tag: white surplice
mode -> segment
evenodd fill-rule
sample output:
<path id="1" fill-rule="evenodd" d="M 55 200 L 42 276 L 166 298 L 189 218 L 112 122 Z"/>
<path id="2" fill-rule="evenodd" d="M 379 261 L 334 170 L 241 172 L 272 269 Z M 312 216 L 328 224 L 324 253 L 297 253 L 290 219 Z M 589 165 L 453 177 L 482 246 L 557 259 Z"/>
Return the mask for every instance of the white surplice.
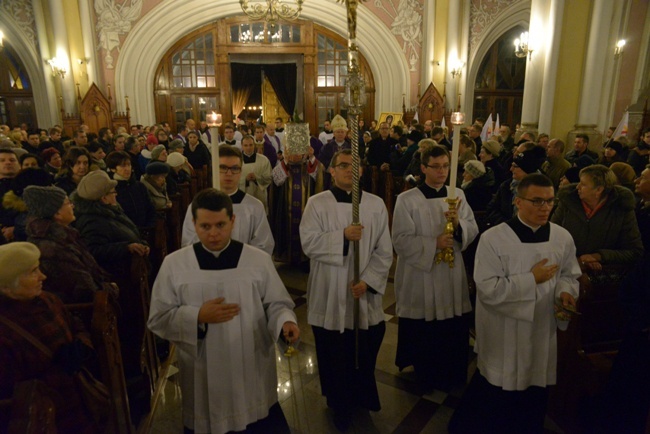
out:
<path id="1" fill-rule="evenodd" d="M 557 359 L 556 322 L 553 305 L 560 293 L 567 292 L 577 299 L 579 288 L 578 281 L 581 271 L 575 255 L 576 249 L 571 235 L 560 226 L 550 223 L 550 237 L 548 242 L 522 243 L 509 224 L 503 223 L 482 234 L 477 250 L 474 277 L 477 288 L 476 313 L 476 342 L 474 350 L 478 355 L 478 367 L 482 375 L 493 385 L 508 390 L 524 390 L 531 386 L 543 387 L 555 384 Z M 537 285 L 531 270 L 535 264 L 544 259 L 548 259 L 547 265 L 558 264 L 559 270 L 551 280 Z"/>
<path id="2" fill-rule="evenodd" d="M 454 269 L 444 262 L 436 264 L 434 260 L 436 252 L 436 238 L 444 232 L 446 224 L 444 213 L 450 209 L 444 198 L 427 199 L 419 188 L 414 188 L 399 195 L 395 204 L 392 231 L 393 246 L 398 256 L 395 274 L 396 312 L 399 317 L 414 319 L 424 319 L 428 321 L 449 319 L 471 311 L 468 288 L 462 253 L 472 242 L 478 234 L 478 228 L 472 211 L 466 201 L 462 190 L 456 190 L 460 203 L 458 210 L 459 224 L 462 231 L 462 243 L 454 240 Z"/>
<path id="3" fill-rule="evenodd" d="M 155 334 L 176 344 L 183 404 L 183 423 L 197 433 L 219 433 L 244 430 L 246 425 L 266 417 L 270 407 L 277 402 L 277 380 L 274 344 L 280 335 L 284 322 L 297 322 L 293 309 L 294 305 L 274 267 L 270 256 L 256 248 L 244 244 L 241 256 L 236 268 L 221 270 L 201 270 L 192 245 L 166 256 L 153 287 L 148 327 Z M 199 309 L 204 302 L 219 297 L 225 298 L 225 303 L 238 303 L 241 309 L 238 315 L 228 322 L 208 325 L 207 332 L 202 340 L 197 335 Z"/>
<path id="4" fill-rule="evenodd" d="M 257 247 L 272 255 L 275 244 L 271 231 L 263 204 L 253 196 L 246 194 L 241 203 L 233 203 L 233 212 L 235 216 L 235 221 L 231 238 L 237 241 Z M 199 241 L 194 225 L 190 204 L 187 210 L 183 224 L 181 246 L 183 247 L 194 244 Z"/>
<path id="5" fill-rule="evenodd" d="M 344 229 L 352 223 L 352 203 L 338 203 L 332 191 L 325 191 L 309 198 L 300 225 L 300 235 L 303 251 L 310 259 L 311 266 L 308 281 L 308 324 L 342 332 L 346 329 L 353 329 L 353 298 L 350 288 L 354 276 L 353 243 L 350 241 L 348 254 L 344 257 Z M 360 222 L 364 227 L 363 235 L 359 242 L 360 264 L 360 278 L 375 290 L 377 294 L 366 293 L 360 299 L 360 328 L 365 329 L 384 321 L 382 299 L 393 257 L 388 224 L 388 215 L 383 199 L 363 191 L 360 203 Z"/>
<path id="6" fill-rule="evenodd" d="M 242 167 L 242 171 L 239 185 L 239 189 L 261 201 L 267 213 L 268 213 L 268 197 L 267 190 L 272 181 L 271 165 L 267 157 L 262 154 L 255 154 L 255 163 L 244 163 Z M 246 178 L 250 173 L 254 173 L 256 177 L 255 181 L 247 181 Z"/>

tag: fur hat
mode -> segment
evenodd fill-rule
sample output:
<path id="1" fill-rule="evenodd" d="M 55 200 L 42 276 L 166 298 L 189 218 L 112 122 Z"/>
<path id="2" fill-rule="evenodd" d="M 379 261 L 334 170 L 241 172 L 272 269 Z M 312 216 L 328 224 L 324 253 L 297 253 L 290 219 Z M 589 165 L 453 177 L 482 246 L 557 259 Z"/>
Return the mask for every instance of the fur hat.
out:
<path id="1" fill-rule="evenodd" d="M 151 161 L 146 167 L 146 175 L 165 175 L 169 173 L 170 169 L 169 165 L 165 163 L 157 161 Z"/>
<path id="2" fill-rule="evenodd" d="M 11 189 L 17 196 L 21 197 L 26 188 L 31 185 L 44 186 L 48 186 L 52 185 L 52 176 L 44 170 L 39 168 L 29 168 L 20 172 L 11 182 Z"/>
<path id="3" fill-rule="evenodd" d="M 28 242 L 14 242 L 0 246 L 0 287 L 5 288 L 12 286 L 18 277 L 29 271 L 38 261 L 40 257 L 40 252 L 37 246 Z"/>
<path id="4" fill-rule="evenodd" d="M 501 145 L 498 141 L 494 140 L 488 140 L 485 142 L 483 142 L 482 146 L 485 151 L 494 157 L 500 156 L 499 155 L 501 151 Z"/>
<path id="5" fill-rule="evenodd" d="M 174 168 L 182 165 L 186 162 L 186 158 L 181 154 L 177 152 L 173 152 L 168 156 L 167 160 L 167 164 L 171 167 Z"/>
<path id="6" fill-rule="evenodd" d="M 342 116 L 338 115 L 335 115 L 330 124 L 331 126 L 332 131 L 340 130 L 344 130 L 346 131 L 348 130 L 346 121 L 345 120 Z"/>
<path id="7" fill-rule="evenodd" d="M 633 185 L 636 178 L 636 174 L 632 166 L 626 163 L 622 162 L 615 162 L 610 166 L 610 170 L 615 174 L 619 182 L 619 184 L 624 186 L 629 185 Z"/>
<path id="8" fill-rule="evenodd" d="M 175 150 L 178 149 L 182 149 L 184 148 L 184 144 L 182 140 L 178 139 L 174 139 L 168 144 L 168 148 L 170 153 Z"/>
<path id="9" fill-rule="evenodd" d="M 605 148 L 610 148 L 614 150 L 617 154 L 620 154 L 623 150 L 623 146 L 620 142 L 616 141 L 609 141 L 605 146 Z"/>
<path id="10" fill-rule="evenodd" d="M 158 160 L 158 158 L 160 155 L 165 149 L 164 145 L 157 145 L 151 152 L 151 160 Z"/>
<path id="11" fill-rule="evenodd" d="M 479 178 L 485 175 L 486 171 L 485 167 L 483 163 L 477 160 L 471 160 L 466 162 L 464 166 L 464 170 L 471 175 L 473 179 Z"/>
<path id="12" fill-rule="evenodd" d="M 51 219 L 62 207 L 67 196 L 64 190 L 58 187 L 52 186 L 48 187 L 31 185 L 24 189 L 23 198 L 28 210 L 28 214 L 40 218 Z"/>
<path id="13" fill-rule="evenodd" d="M 117 181 L 110 179 L 107 173 L 101 170 L 92 171 L 82 178 L 78 185 L 77 190 L 77 195 L 83 199 L 93 201 L 97 201 L 110 192 L 117 185 Z"/>
<path id="14" fill-rule="evenodd" d="M 513 163 L 515 164 L 525 172 L 529 174 L 533 173 L 540 169 L 542 165 L 546 159 L 546 153 L 544 148 L 540 146 L 536 146 L 531 149 L 515 155 L 513 159 Z"/>

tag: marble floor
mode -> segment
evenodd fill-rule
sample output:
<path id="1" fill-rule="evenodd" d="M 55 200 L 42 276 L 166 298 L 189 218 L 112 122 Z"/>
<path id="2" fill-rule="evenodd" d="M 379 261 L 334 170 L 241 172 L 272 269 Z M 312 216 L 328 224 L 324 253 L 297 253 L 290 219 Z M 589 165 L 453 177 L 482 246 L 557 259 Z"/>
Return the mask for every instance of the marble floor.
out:
<path id="1" fill-rule="evenodd" d="M 386 321 L 386 332 L 376 365 L 376 375 L 382 408 L 380 412 L 360 413 L 354 415 L 352 427 L 346 432 L 353 433 L 409 434 L 424 433 L 447 433 L 447 424 L 463 392 L 461 387 L 446 392 L 435 390 L 429 394 L 419 392 L 411 370 L 400 372 L 394 364 L 397 345 L 397 319 L 395 315 L 395 297 L 391 278 L 383 302 Z M 305 293 L 308 274 L 301 269 L 278 264 L 278 270 L 288 290 L 296 304 L 296 311 L 302 335 L 299 353 L 288 359 L 277 351 L 278 391 L 279 400 L 294 434 L 308 434 L 337 433 L 326 405 L 325 397 L 321 397 L 313 335 L 307 321 Z M 159 399 L 149 433 L 154 434 L 179 434 L 183 432 L 181 417 L 181 392 L 175 380 L 177 370 L 171 366 L 164 392 Z M 547 417 L 546 426 L 547 433 L 562 433 Z M 473 356 L 468 373 L 469 379 L 477 367 Z"/>

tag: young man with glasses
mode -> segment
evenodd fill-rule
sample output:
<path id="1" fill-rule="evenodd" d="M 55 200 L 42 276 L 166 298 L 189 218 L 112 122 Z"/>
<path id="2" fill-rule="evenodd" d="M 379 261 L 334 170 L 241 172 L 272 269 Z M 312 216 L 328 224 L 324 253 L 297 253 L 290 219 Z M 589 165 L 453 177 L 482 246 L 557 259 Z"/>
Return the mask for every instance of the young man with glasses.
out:
<path id="1" fill-rule="evenodd" d="M 543 433 L 547 398 L 547 387 L 556 383 L 557 348 L 556 331 L 558 326 L 567 325 L 556 322 L 555 312 L 575 309 L 581 271 L 576 256 L 576 248 L 570 233 L 558 225 L 548 222 L 555 200 L 552 180 L 541 174 L 531 174 L 522 178 L 517 187 L 515 202 L 517 213 L 514 217 L 482 234 L 477 250 L 474 277 L 477 289 L 476 312 L 476 336 L 477 370 L 449 425 L 449 433 L 501 432 L 524 433 Z"/>
<path id="2" fill-rule="evenodd" d="M 426 182 L 399 195 L 396 202 L 392 229 L 393 245 L 398 256 L 395 274 L 396 311 L 399 321 L 396 364 L 400 370 L 412 365 L 424 393 L 436 388 L 446 390 L 455 385 L 466 384 L 469 347 L 469 324 L 466 314 L 471 311 L 467 278 L 461 253 L 473 242 L 479 231 L 472 211 L 461 189 L 456 189 L 459 201 L 456 210 L 450 211 L 445 199 L 448 195 L 446 183 L 450 169 L 449 153 L 445 147 L 437 145 L 423 151 L 421 158 L 421 170 Z M 455 261 L 453 268 L 446 262 L 438 263 L 434 260 L 436 253 L 446 248 L 453 248 Z M 455 230 L 454 234 L 445 234 L 447 217 L 451 218 Z"/>
<path id="3" fill-rule="evenodd" d="M 229 145 L 219 145 L 219 157 L 220 187 L 223 192 L 230 196 L 233 203 L 234 211 L 237 218 L 237 222 L 234 227 L 232 235 L 233 239 L 259 248 L 272 255 L 275 244 L 267 218 L 264 206 L 259 200 L 239 189 L 239 185 L 242 171 L 243 161 L 241 150 Z M 183 225 L 181 245 L 184 247 L 196 243 L 198 239 L 192 219 L 191 206 L 186 213 Z"/>
<path id="4" fill-rule="evenodd" d="M 354 408 L 376 411 L 381 410 L 374 372 L 377 356 L 385 331 L 382 301 L 393 256 L 388 225 L 388 215 L 383 199 L 364 191 L 360 197 L 360 225 L 352 225 L 352 204 L 351 194 L 354 181 L 352 173 L 352 152 L 347 148 L 333 155 L 329 169 L 333 182 L 332 189 L 313 196 L 308 200 L 300 225 L 300 236 L 303 252 L 311 259 L 308 286 L 308 321 L 314 333 L 322 394 L 327 398 L 327 404 L 333 411 L 334 424 L 342 432 L 350 426 Z M 355 298 L 359 299 L 359 367 L 355 370 L 355 336 L 353 316 Z M 359 242 L 359 282 L 354 285 L 354 240 Z"/>

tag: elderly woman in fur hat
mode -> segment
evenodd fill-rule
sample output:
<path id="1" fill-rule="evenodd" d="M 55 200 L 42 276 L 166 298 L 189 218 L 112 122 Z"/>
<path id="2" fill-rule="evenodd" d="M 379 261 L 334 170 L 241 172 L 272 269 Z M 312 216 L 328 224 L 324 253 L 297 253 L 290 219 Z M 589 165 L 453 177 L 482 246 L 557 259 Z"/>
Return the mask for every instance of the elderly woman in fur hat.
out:
<path id="1" fill-rule="evenodd" d="M 10 399 L 17 384 L 24 381 L 35 379 L 42 381 L 49 387 L 49 396 L 55 407 L 54 416 L 58 433 L 92 433 L 96 431 L 86 411 L 72 374 L 81 368 L 83 356 L 91 351 L 90 341 L 79 323 L 75 322 L 58 297 L 41 289 L 46 277 L 39 268 L 40 251 L 35 245 L 25 242 L 14 242 L 0 247 L 0 399 Z M 43 345 L 52 354 L 46 354 L 25 338 L 18 330 L 24 330 Z M 0 432 L 6 432 L 9 419 L 8 411 L 0 410 Z"/>
<path id="2" fill-rule="evenodd" d="M 165 163 L 152 160 L 147 166 L 145 175 L 142 177 L 141 181 L 147 189 L 150 198 L 153 203 L 156 210 L 160 211 L 173 206 L 167 194 L 166 179 L 171 167 Z"/>
<path id="3" fill-rule="evenodd" d="M 27 229 L 28 240 L 41 250 L 40 268 L 49 278 L 44 282 L 43 289 L 56 294 L 66 303 L 83 303 L 92 301 L 96 291 L 105 289 L 116 295 L 116 286 L 110 283 L 110 276 L 97 263 L 82 241 L 78 231 L 69 226 L 75 219 L 74 206 L 62 189 L 52 186 L 29 186 L 24 190 L 23 197 L 28 212 Z"/>
<path id="4" fill-rule="evenodd" d="M 465 194 L 467 202 L 473 211 L 485 211 L 489 202 L 492 198 L 492 192 L 495 182 L 494 174 L 492 170 L 484 165 L 481 161 L 475 160 L 471 160 L 466 162 L 464 166 L 463 179 L 461 187 Z"/>

